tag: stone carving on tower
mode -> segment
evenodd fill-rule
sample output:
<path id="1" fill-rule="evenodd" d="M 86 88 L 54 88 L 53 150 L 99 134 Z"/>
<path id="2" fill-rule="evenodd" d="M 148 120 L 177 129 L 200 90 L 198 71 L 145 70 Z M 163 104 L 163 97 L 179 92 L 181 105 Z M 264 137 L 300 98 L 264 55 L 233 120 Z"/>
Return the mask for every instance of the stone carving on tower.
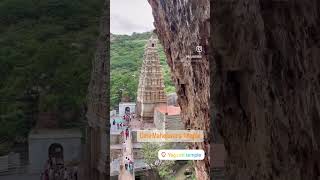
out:
<path id="1" fill-rule="evenodd" d="M 153 121 L 154 108 L 159 105 L 166 105 L 166 95 L 164 91 L 164 83 L 160 61 L 158 53 L 157 42 L 157 38 L 153 35 L 149 40 L 145 48 L 144 58 L 140 74 L 137 96 L 137 115 L 143 119 L 141 120 L 148 121 Z"/>

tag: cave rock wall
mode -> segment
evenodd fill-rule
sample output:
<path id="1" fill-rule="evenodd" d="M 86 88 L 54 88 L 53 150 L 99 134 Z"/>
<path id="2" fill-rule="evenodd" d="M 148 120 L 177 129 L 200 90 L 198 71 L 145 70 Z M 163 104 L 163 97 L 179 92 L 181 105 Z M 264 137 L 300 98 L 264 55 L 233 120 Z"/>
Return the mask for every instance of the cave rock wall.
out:
<path id="1" fill-rule="evenodd" d="M 171 69 L 172 77 L 176 87 L 178 96 L 178 102 L 181 108 L 181 112 L 182 120 L 185 122 L 186 128 L 201 130 L 205 130 L 209 133 L 208 128 L 210 124 L 208 103 L 209 95 L 209 65 L 208 56 L 209 30 L 210 26 L 209 22 L 210 10 L 209 12 L 210 5 L 208 0 L 187 1 L 183 0 L 148 0 L 153 10 L 153 15 L 155 20 L 154 24 L 156 28 L 156 32 L 165 51 L 168 63 Z M 197 178 L 202 179 L 209 179 L 209 161 L 207 155 L 205 161 L 196 161 L 196 170 Z M 209 148 L 203 144 L 195 144 L 193 148 L 204 149 L 208 154 Z M 202 45 L 202 52 L 198 53 L 195 48 Z M 193 55 L 201 55 L 201 58 L 189 58 Z"/>
<path id="2" fill-rule="evenodd" d="M 320 4 L 317 0 L 302 1 L 294 0 L 253 1 L 244 0 L 214 0 L 212 6 L 212 36 L 211 47 L 213 47 L 214 60 L 210 65 L 212 79 L 214 79 L 211 90 L 214 114 L 214 124 L 217 128 L 224 141 L 227 152 L 227 179 L 234 180 L 272 180 L 318 180 L 320 175 L 320 158 L 319 154 L 320 142 L 320 46 L 319 40 L 320 24 L 319 14 Z"/>

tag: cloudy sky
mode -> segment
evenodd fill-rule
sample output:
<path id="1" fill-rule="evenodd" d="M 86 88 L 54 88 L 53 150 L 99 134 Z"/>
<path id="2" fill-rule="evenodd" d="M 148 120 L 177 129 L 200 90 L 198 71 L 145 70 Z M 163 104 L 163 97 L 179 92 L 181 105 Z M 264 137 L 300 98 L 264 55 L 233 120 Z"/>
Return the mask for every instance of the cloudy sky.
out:
<path id="1" fill-rule="evenodd" d="M 110 6 L 111 14 L 110 12 L 111 20 L 110 24 L 111 28 L 111 33 L 116 34 L 125 34 L 130 35 L 134 32 L 144 32 L 149 31 L 154 29 L 152 11 L 150 6 L 147 1 L 148 0 L 111 0 L 110 2 Z"/>

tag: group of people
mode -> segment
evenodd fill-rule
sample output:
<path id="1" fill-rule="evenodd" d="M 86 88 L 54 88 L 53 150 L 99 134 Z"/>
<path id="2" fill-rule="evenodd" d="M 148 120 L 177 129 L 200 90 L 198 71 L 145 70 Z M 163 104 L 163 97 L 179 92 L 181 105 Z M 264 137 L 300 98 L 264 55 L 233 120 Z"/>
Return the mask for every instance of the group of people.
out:
<path id="1" fill-rule="evenodd" d="M 122 128 L 128 125 L 124 123 L 116 123 L 116 122 L 114 119 L 112 123 L 115 127 L 116 124 L 118 130 L 120 129 L 124 129 Z"/>
<path id="2" fill-rule="evenodd" d="M 54 158 L 49 158 L 51 159 L 47 160 L 44 171 L 42 172 L 40 176 L 40 180 L 78 180 L 78 171 L 76 166 L 70 169 L 71 168 L 66 168 L 63 163 L 56 163 L 56 159 Z"/>
<path id="3" fill-rule="evenodd" d="M 123 119 L 127 121 L 128 124 L 134 117 L 135 116 L 134 113 L 132 113 L 126 112 L 124 116 L 123 115 Z"/>
<path id="4" fill-rule="evenodd" d="M 125 169 L 132 173 L 133 173 L 134 165 L 133 161 L 127 157 L 125 157 L 126 161 L 125 159 Z"/>
<path id="5" fill-rule="evenodd" d="M 115 118 L 114 120 L 113 118 L 112 124 L 113 126 L 117 126 L 118 131 L 120 129 L 122 129 L 128 126 L 130 122 L 134 117 L 134 113 L 125 112 L 127 113 L 123 116 L 122 115 L 122 120 L 126 121 L 124 122 L 116 122 Z"/>
<path id="6" fill-rule="evenodd" d="M 131 121 L 131 117 L 130 114 L 126 114 L 122 117 L 126 122 L 130 122 Z"/>
<path id="7" fill-rule="evenodd" d="M 128 172 L 133 173 L 134 168 L 134 164 L 132 160 L 128 157 L 126 155 L 125 160 L 125 170 L 130 171 Z M 126 113 L 122 118 L 129 124 L 134 117 L 134 113 L 132 113 L 126 112 Z M 128 127 L 123 131 L 121 132 L 125 139 L 126 141 L 129 137 L 129 129 Z"/>

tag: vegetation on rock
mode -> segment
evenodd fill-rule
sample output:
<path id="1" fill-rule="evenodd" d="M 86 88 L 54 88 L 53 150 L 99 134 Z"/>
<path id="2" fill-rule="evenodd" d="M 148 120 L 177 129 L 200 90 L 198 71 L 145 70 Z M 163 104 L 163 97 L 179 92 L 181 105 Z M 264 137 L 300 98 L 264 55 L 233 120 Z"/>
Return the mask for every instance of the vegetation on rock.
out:
<path id="1" fill-rule="evenodd" d="M 1 79 L 0 84 L 0 137 L 7 137 L 12 140 L 17 136 L 26 136 L 30 130 L 35 124 L 35 120 L 39 112 L 53 112 L 58 115 L 59 126 L 64 127 L 73 127 L 78 126 L 83 116 L 83 111 L 86 98 L 91 67 L 91 62 L 94 54 L 95 44 L 97 38 L 101 5 L 104 1 L 98 0 L 2 0 L 0 4 L 0 75 Z"/>

